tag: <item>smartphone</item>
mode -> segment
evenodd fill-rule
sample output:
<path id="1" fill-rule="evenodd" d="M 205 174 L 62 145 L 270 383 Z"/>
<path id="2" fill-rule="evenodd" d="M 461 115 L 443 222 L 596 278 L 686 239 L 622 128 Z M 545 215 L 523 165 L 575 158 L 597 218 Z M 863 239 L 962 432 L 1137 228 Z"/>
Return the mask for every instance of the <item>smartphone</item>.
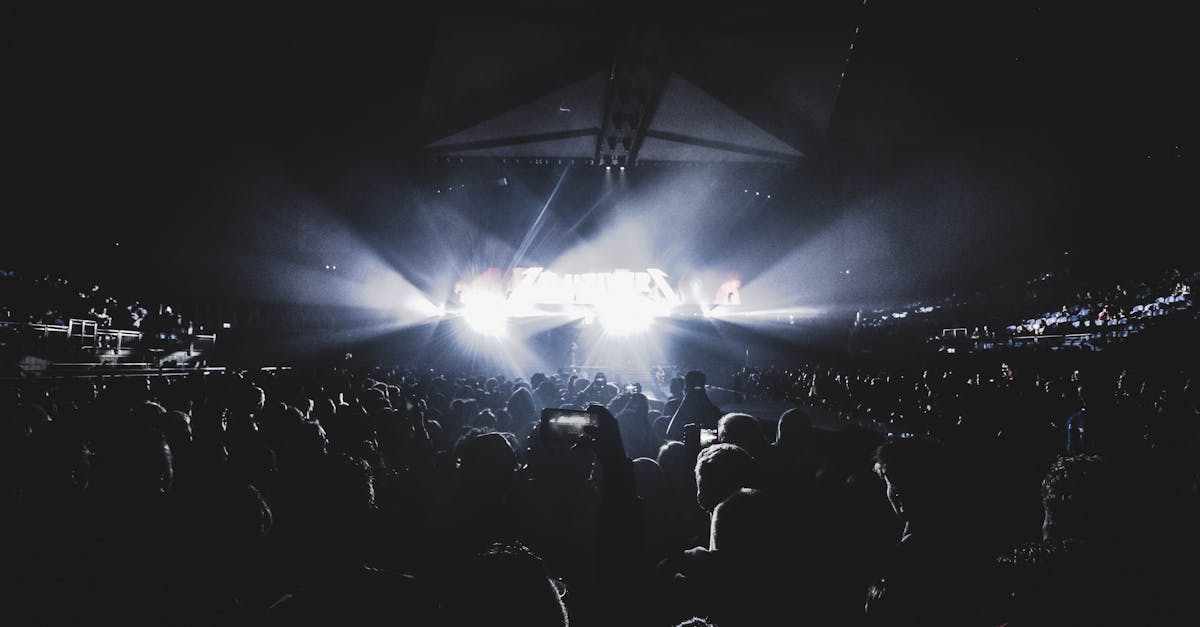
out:
<path id="1" fill-rule="evenodd" d="M 717 429 L 700 429 L 700 448 L 704 448 L 717 442 Z"/>
<path id="2" fill-rule="evenodd" d="M 541 413 L 539 426 L 542 439 L 548 441 L 571 442 L 592 442 L 599 427 L 598 418 L 585 410 L 581 410 L 554 408 L 544 408 Z"/>

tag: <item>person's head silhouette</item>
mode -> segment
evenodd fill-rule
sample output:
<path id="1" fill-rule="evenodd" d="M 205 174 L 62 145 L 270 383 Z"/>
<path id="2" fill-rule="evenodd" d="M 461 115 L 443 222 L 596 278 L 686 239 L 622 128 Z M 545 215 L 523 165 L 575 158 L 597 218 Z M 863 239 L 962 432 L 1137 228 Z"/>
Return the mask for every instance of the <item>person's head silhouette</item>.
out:
<path id="1" fill-rule="evenodd" d="M 718 421 L 717 438 L 718 442 L 734 444 L 746 450 L 759 462 L 763 462 L 769 446 L 758 420 L 753 416 L 743 413 L 727 413 Z"/>
<path id="2" fill-rule="evenodd" d="M 462 571 L 446 604 L 448 624 L 452 626 L 472 627 L 489 624 L 537 627 L 564 627 L 568 624 L 567 611 L 562 599 L 566 589 L 561 583 L 551 577 L 540 557 L 523 545 L 514 543 L 496 543 L 485 551 L 473 557 Z"/>
<path id="3" fill-rule="evenodd" d="M 719 443 L 708 446 L 700 452 L 695 465 L 695 476 L 697 488 L 697 502 L 703 510 L 711 513 L 718 504 L 733 492 L 744 487 L 754 487 L 758 481 L 759 469 L 758 463 L 747 451 L 733 444 Z"/>

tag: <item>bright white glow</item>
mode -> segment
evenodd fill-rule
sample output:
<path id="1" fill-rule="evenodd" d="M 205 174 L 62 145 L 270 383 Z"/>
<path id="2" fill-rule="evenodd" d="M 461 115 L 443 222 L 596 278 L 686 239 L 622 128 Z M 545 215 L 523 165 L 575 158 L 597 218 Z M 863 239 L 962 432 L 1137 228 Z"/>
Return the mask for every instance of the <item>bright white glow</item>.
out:
<path id="1" fill-rule="evenodd" d="M 589 304 L 600 305 L 608 303 L 632 301 L 643 307 L 673 306 L 683 303 L 682 299 L 671 286 L 668 276 L 661 269 L 651 268 L 641 272 L 620 269 L 610 272 L 571 274 L 561 274 L 539 267 L 514 269 L 508 290 L 511 294 L 510 301 L 518 305 L 553 304 L 585 305 Z"/>
<path id="2" fill-rule="evenodd" d="M 603 328 L 606 335 L 615 336 L 624 336 L 637 334 L 647 331 L 653 324 L 654 314 L 645 308 L 636 308 L 612 307 L 602 309 L 598 314 L 597 318 Z"/>
<path id="3" fill-rule="evenodd" d="M 596 318 L 607 336 L 628 336 L 642 333 L 650 329 L 656 317 L 669 315 L 669 309 L 643 299 L 626 297 L 628 298 L 618 298 L 597 307 Z"/>
<path id="4" fill-rule="evenodd" d="M 461 297 L 463 306 L 462 316 L 467 325 L 475 332 L 492 337 L 504 337 L 507 333 L 508 307 L 502 295 L 496 292 L 480 290 L 465 290 Z"/>
<path id="5" fill-rule="evenodd" d="M 796 319 L 817 317 L 825 313 L 822 309 L 811 307 L 793 307 L 772 309 L 750 310 L 718 305 L 704 313 L 705 317 L 716 318 L 733 321 L 738 320 L 779 320 L 785 317 Z"/>
<path id="6" fill-rule="evenodd" d="M 404 306 L 408 312 L 416 313 L 426 318 L 435 318 L 444 316 L 446 312 L 445 307 L 436 305 L 423 295 L 418 294 L 411 296 L 404 301 Z"/>

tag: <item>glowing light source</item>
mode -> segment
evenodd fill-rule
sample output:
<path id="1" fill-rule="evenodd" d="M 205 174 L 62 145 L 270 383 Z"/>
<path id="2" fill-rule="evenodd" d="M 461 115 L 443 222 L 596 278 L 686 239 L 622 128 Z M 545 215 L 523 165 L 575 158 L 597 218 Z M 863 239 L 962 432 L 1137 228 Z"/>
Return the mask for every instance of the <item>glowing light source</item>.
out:
<path id="1" fill-rule="evenodd" d="M 493 337 L 504 337 L 507 333 L 507 304 L 502 295 L 496 292 L 480 290 L 465 290 L 462 294 L 462 318 L 469 328 L 480 334 Z"/>
<path id="2" fill-rule="evenodd" d="M 416 294 L 409 297 L 403 303 L 407 313 L 409 312 L 417 314 L 426 319 L 442 317 L 446 315 L 446 310 L 444 306 L 436 305 L 423 295 Z"/>
<path id="3" fill-rule="evenodd" d="M 596 311 L 596 319 L 607 336 L 627 336 L 639 334 L 649 330 L 657 317 L 668 316 L 670 312 L 669 308 L 660 303 L 656 303 L 631 295 L 626 295 L 598 305 Z"/>
<path id="4" fill-rule="evenodd" d="M 653 312 L 646 308 L 613 306 L 601 309 L 598 313 L 597 319 L 603 328 L 606 335 L 615 336 L 624 336 L 637 334 L 649 330 L 653 323 L 655 316 Z"/>

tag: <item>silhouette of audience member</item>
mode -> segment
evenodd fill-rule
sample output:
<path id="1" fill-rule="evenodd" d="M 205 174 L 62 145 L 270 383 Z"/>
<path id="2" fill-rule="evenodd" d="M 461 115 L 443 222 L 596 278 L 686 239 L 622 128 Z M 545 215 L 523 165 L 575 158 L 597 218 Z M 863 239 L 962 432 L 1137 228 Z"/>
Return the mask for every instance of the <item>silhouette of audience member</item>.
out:
<path id="1" fill-rule="evenodd" d="M 723 625 L 775 625 L 780 617 L 795 607 L 797 591 L 791 588 L 797 581 L 785 571 L 788 544 L 784 540 L 785 519 L 777 501 L 765 491 L 741 487 L 734 491 L 718 504 L 713 512 L 707 546 L 694 548 L 660 564 L 660 572 L 668 577 L 668 594 L 677 614 L 701 613 Z"/>
<path id="2" fill-rule="evenodd" d="M 565 627 L 569 624 L 567 608 L 563 600 L 566 590 L 563 584 L 550 576 L 542 560 L 528 548 L 518 543 L 495 543 L 486 550 L 477 554 L 464 565 L 445 602 L 445 624 L 449 627 L 475 627 L 488 624 L 536 627 Z"/>
<path id="3" fill-rule="evenodd" d="M 782 413 L 776 426 L 776 433 L 772 448 L 776 457 L 785 470 L 794 476 L 802 475 L 807 477 L 806 481 L 813 481 L 816 471 L 824 465 L 824 456 L 820 455 L 817 439 L 810 417 L 805 411 L 799 408 L 791 408 Z"/>
<path id="4" fill-rule="evenodd" d="M 557 384 L 554 379 L 548 378 L 534 389 L 534 398 L 537 409 L 549 407 L 558 407 L 562 402 L 562 395 Z"/>
<path id="5" fill-rule="evenodd" d="M 595 403 L 606 405 L 610 403 L 618 394 L 618 390 L 615 385 L 610 384 L 604 372 L 596 372 L 590 382 L 575 397 L 575 403 L 581 407 L 585 407 L 590 403 Z"/>
<path id="6" fill-rule="evenodd" d="M 751 454 L 759 464 L 766 466 L 770 463 L 770 447 L 758 419 L 751 415 L 743 413 L 727 413 L 718 421 L 717 430 L 717 442 L 735 444 Z"/>
<path id="7" fill-rule="evenodd" d="M 643 457 L 633 459 L 633 465 L 637 494 L 643 505 L 644 544 L 650 555 L 665 555 L 675 550 L 677 545 L 676 536 L 680 526 L 675 505 L 671 500 L 668 484 L 661 468 L 654 459 Z"/>
<path id="8" fill-rule="evenodd" d="M 501 433 L 489 432 L 464 434 L 455 448 L 458 482 L 469 494 L 487 498 L 492 498 L 501 496 L 510 489 L 516 467 L 516 456 L 509 441 Z"/>
<path id="9" fill-rule="evenodd" d="M 432 541 L 430 559 L 435 560 L 434 568 L 439 571 L 452 567 L 455 562 L 496 542 L 523 539 L 524 517 L 528 512 L 520 511 L 514 500 L 518 458 L 509 440 L 502 434 L 493 432 L 467 431 L 459 440 L 453 451 L 453 482 L 443 485 L 426 526 Z"/>
<path id="10" fill-rule="evenodd" d="M 808 586 L 796 587 L 800 573 L 791 572 L 790 566 L 803 556 L 793 554 L 796 539 L 804 543 L 805 538 L 788 539 L 785 535 L 787 520 L 780 502 L 769 492 L 743 487 L 730 495 L 713 510 L 709 549 L 716 554 L 721 570 L 720 585 L 709 598 L 723 600 L 709 615 L 723 625 L 771 625 L 799 605 L 797 595 L 803 598 Z M 766 579 L 755 576 L 760 573 L 771 573 Z M 756 599 L 755 603 L 745 603 L 750 598 Z M 806 565 L 811 568 L 814 564 L 810 560 Z"/>
<path id="11" fill-rule="evenodd" d="M 649 408 L 649 401 L 642 393 L 627 394 L 625 406 L 616 416 L 621 432 L 621 436 L 629 456 L 633 458 L 646 457 L 651 458 L 655 457 L 661 442 L 653 432 L 648 416 Z"/>
<path id="12" fill-rule="evenodd" d="M 169 499 L 173 481 L 172 453 L 160 432 L 132 421 L 123 428 L 117 427 L 97 442 L 91 483 L 87 493 L 86 559 L 80 564 L 86 581 L 84 605 L 90 608 L 97 620 L 114 620 L 128 612 L 128 607 L 138 607 L 139 616 L 150 622 L 166 623 L 173 612 L 169 602 L 177 591 L 171 578 L 161 576 L 163 546 L 172 546 L 176 540 Z"/>
<path id="13" fill-rule="evenodd" d="M 1082 381 L 1077 381 L 1076 390 L 1077 408 L 1066 420 L 1067 441 L 1066 446 L 1066 454 L 1070 456 L 1088 453 L 1115 453 L 1129 448 L 1140 438 L 1140 434 L 1128 433 L 1130 420 L 1122 420 L 1123 416 L 1118 416 L 1114 405 L 1115 399 L 1111 394 L 1093 393 L 1094 383 Z"/>
<path id="14" fill-rule="evenodd" d="M 509 403 L 504 407 L 508 408 L 509 415 L 512 419 L 512 424 L 519 425 L 523 428 L 527 425 L 532 424 L 538 417 L 538 411 L 534 405 L 534 400 L 533 395 L 525 388 L 515 388 L 509 398 Z"/>
<path id="15" fill-rule="evenodd" d="M 708 519 L 699 507 L 695 497 L 696 493 L 694 463 L 689 457 L 686 445 L 677 441 L 667 441 L 659 449 L 657 460 L 666 481 L 670 498 L 676 513 L 682 520 L 683 526 L 676 535 L 679 541 L 687 547 L 694 546 L 699 542 L 694 539 L 707 531 Z"/>
<path id="16" fill-rule="evenodd" d="M 537 377 L 538 388 L 503 378 L 378 367 L 202 373 L 187 377 L 103 377 L 78 383 L 33 379 L 0 384 L 0 449 L 4 454 L 3 498 L 13 533 L 3 564 L 5 603 L 14 624 L 104 623 L 318 625 L 387 621 L 426 625 L 475 623 L 629 625 L 923 624 L 1040 625 L 1089 624 L 1189 624 L 1200 476 L 1189 462 L 1197 448 L 1197 399 L 1191 369 L 1135 365 L 1107 353 L 1088 368 L 1085 401 L 1071 401 L 1084 381 L 1030 365 L 1014 378 L 855 373 L 806 366 L 801 372 L 749 371 L 740 375 L 748 394 L 818 394 L 833 410 L 888 416 L 894 411 L 991 442 L 998 424 L 1020 444 L 1037 437 L 1053 448 L 962 447 L 971 457 L 922 437 L 887 441 L 849 421 L 838 432 L 817 430 L 802 409 L 783 411 L 772 438 L 751 414 L 716 414 L 717 443 L 700 449 L 695 438 L 661 441 L 644 397 L 628 393 L 587 409 L 599 423 L 593 442 L 544 441 L 536 429 L 537 389 L 554 389 L 555 404 L 576 399 L 564 374 Z M 1063 447 L 1059 427 L 1016 429 L 1014 423 L 1066 417 L 1082 408 L 1071 446 L 1086 453 L 1050 461 Z M 675 417 L 705 398 L 702 375 L 659 423 L 665 434 Z M 1041 519 L 1043 539 L 1013 548 Z"/>
<path id="17" fill-rule="evenodd" d="M 876 450 L 875 471 L 884 484 L 887 501 L 904 524 L 903 536 L 881 567 L 882 573 L 867 590 L 866 621 L 873 625 L 913 624 L 928 625 L 962 625 L 978 623 L 981 604 L 978 583 L 987 563 L 970 537 L 972 531 L 960 508 L 971 508 L 966 499 L 970 492 L 960 481 L 966 470 L 948 449 L 934 441 L 911 439 L 885 443 Z"/>
<path id="18" fill-rule="evenodd" d="M 760 477 L 760 467 L 756 460 L 742 448 L 732 444 L 718 443 L 704 448 L 697 458 L 695 466 L 696 494 L 697 502 L 703 510 L 711 514 L 717 505 L 736 490 L 746 487 L 756 487 Z"/>
<path id="19" fill-rule="evenodd" d="M 684 396 L 686 388 L 684 378 L 676 376 L 671 378 L 669 385 L 669 395 L 664 404 L 662 415 L 670 419 L 678 408 Z"/>
<path id="20" fill-rule="evenodd" d="M 667 440 L 666 434 L 670 421 L 670 416 L 659 415 L 659 416 L 653 418 L 651 426 L 652 430 L 656 439 L 660 442 Z"/>
<path id="21" fill-rule="evenodd" d="M 723 413 L 709 398 L 706 391 L 706 378 L 703 372 L 696 370 L 691 370 L 685 375 L 685 395 L 678 408 L 673 415 L 667 430 L 667 438 L 682 441 L 684 437 L 684 426 L 688 424 L 696 424 L 703 429 L 716 429 L 718 421 Z"/>
<path id="22" fill-rule="evenodd" d="M 1179 607 L 1169 596 L 1151 604 L 1146 594 L 1150 588 L 1178 577 L 1159 574 L 1167 561 L 1163 555 L 1154 555 L 1154 543 L 1142 541 L 1142 546 L 1132 545 L 1137 535 L 1135 519 L 1147 513 L 1130 511 L 1132 504 L 1124 479 L 1110 463 L 1097 455 L 1077 455 L 1057 458 L 1043 480 L 1041 490 L 1043 509 L 1043 540 L 1020 546 L 998 557 L 997 619 L 1014 626 L 1080 624 L 1173 624 L 1181 618 L 1170 613 Z"/>
<path id="23" fill-rule="evenodd" d="M 327 625 L 342 622 L 356 623 L 369 622 L 388 616 L 405 616 L 407 620 L 418 622 L 430 620 L 432 608 L 425 605 L 428 592 L 418 591 L 414 577 L 368 565 L 372 547 L 371 520 L 376 510 L 375 486 L 371 470 L 365 460 L 342 454 L 326 459 L 317 489 L 321 509 L 312 513 L 308 528 L 315 542 L 306 546 L 294 589 L 270 608 L 270 617 L 275 624 Z"/>
<path id="24" fill-rule="evenodd" d="M 1098 455 L 1079 455 L 1058 458 L 1052 465 L 1042 484 L 1042 499 L 1044 514 L 1042 529 L 1044 541 L 1080 540 L 1103 542 L 1111 541 L 1118 528 L 1118 512 L 1111 510 L 1115 504 L 1113 497 L 1120 496 L 1118 489 L 1119 480 L 1105 461 Z"/>

